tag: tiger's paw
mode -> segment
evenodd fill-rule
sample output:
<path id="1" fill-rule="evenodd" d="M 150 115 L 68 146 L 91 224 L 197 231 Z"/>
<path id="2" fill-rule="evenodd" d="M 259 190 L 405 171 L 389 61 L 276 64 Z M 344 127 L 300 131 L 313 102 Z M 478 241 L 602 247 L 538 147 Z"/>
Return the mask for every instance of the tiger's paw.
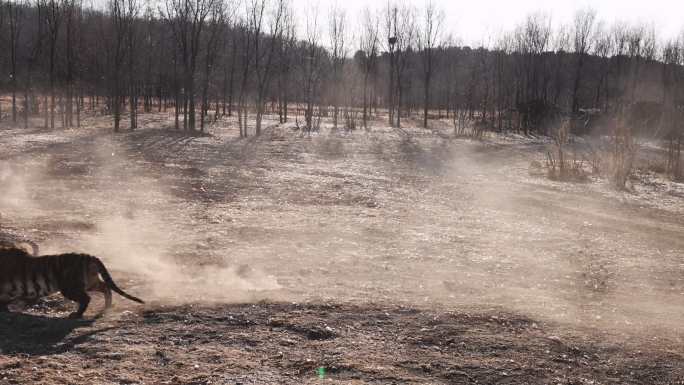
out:
<path id="1" fill-rule="evenodd" d="M 81 314 L 77 312 L 72 312 L 68 317 L 68 319 L 74 319 L 72 320 L 82 319 L 82 314 Z"/>

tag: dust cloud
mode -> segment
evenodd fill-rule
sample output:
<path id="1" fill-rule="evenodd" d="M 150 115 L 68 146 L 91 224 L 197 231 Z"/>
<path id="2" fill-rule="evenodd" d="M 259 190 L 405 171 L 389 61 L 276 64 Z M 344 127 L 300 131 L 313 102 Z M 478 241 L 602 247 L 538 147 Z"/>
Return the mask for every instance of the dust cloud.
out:
<path id="1" fill-rule="evenodd" d="M 600 183 L 576 184 L 550 181 L 545 178 L 530 177 L 527 165 L 542 154 L 533 147 L 496 143 L 486 149 L 485 145 L 463 146 L 443 156 L 441 176 L 423 197 L 429 197 L 430 203 L 419 203 L 405 222 L 408 228 L 420 227 L 424 233 L 432 233 L 436 245 L 442 237 L 441 247 L 428 248 L 432 255 L 447 255 L 423 283 L 429 296 L 440 302 L 479 306 L 493 306 L 516 311 L 543 319 L 622 332 L 642 332 L 671 335 L 673 330 L 680 330 L 684 317 L 684 305 L 681 300 L 683 279 L 678 259 L 681 251 L 681 234 L 675 218 L 667 219 L 654 215 L 650 202 L 641 201 L 638 206 L 622 204 L 621 196 Z M 666 266 L 679 266 L 669 270 Z"/>
<path id="2" fill-rule="evenodd" d="M 300 141 L 285 126 L 279 134 L 283 139 L 260 143 L 259 167 L 240 167 L 240 147 L 184 142 L 181 151 L 149 147 L 149 143 L 175 139 L 170 134 L 150 134 L 152 139 L 98 136 L 75 154 L 49 154 L 32 168 L 3 165 L 4 194 L 0 211 L 27 206 L 41 215 L 29 218 L 26 228 L 37 227 L 41 246 L 46 253 L 73 251 L 92 253 L 103 259 L 122 286 L 149 302 L 179 304 L 282 300 L 380 302 L 452 309 L 493 309 L 518 312 L 537 318 L 609 330 L 632 330 L 654 334 L 656 330 L 680 330 L 684 322 L 681 221 L 669 211 L 654 211 L 648 201 L 626 206 L 619 195 L 600 182 L 581 184 L 555 182 L 529 175 L 529 163 L 543 156 L 543 144 L 493 138 L 480 141 L 453 141 L 415 131 L 410 141 L 389 130 L 338 136 L 324 134 Z M 204 186 L 213 194 L 238 189 L 244 199 L 202 200 Z M 66 169 L 56 174 L 52 163 Z"/>
<path id="3" fill-rule="evenodd" d="M 5 161 L 0 164 L 0 212 L 14 218 L 21 217 L 47 229 L 46 238 L 39 240 L 42 255 L 69 252 L 80 252 L 95 255 L 103 260 L 119 285 L 149 302 L 173 304 L 217 302 L 242 302 L 263 298 L 266 292 L 278 291 L 280 287 L 275 278 L 245 264 L 233 265 L 223 255 L 227 250 L 207 250 L 211 255 L 210 262 L 204 261 L 191 252 L 186 257 L 185 252 L 192 249 L 192 225 L 179 226 L 177 221 L 166 219 L 175 215 L 181 201 L 173 197 L 158 181 L 133 163 L 122 146 L 110 139 L 100 137 L 89 146 L 81 148 L 88 170 L 75 176 L 56 169 L 55 164 L 59 164 L 68 171 L 72 168 L 71 161 L 55 156 L 21 165 Z M 43 189 L 52 185 L 51 197 L 37 195 L 34 191 Z M 82 225 L 74 234 L 69 227 L 73 221 Z M 118 277 L 130 277 L 129 283 Z"/>
<path id="4" fill-rule="evenodd" d="M 251 300 L 258 297 L 260 292 L 278 290 L 280 287 L 274 278 L 244 266 L 221 266 L 216 264 L 198 265 L 194 259 L 173 258 L 174 250 L 180 246 L 175 240 L 179 235 L 151 213 L 121 216 L 115 214 L 98 221 L 95 232 L 84 234 L 81 239 L 76 241 L 77 248 L 103 257 L 115 269 L 133 277 L 140 277 L 139 281 L 146 287 L 143 292 L 146 299 L 170 303 L 235 302 Z"/>
<path id="5" fill-rule="evenodd" d="M 30 190 L 26 187 L 39 176 L 32 172 L 27 172 L 27 167 L 16 165 L 6 161 L 0 161 L 0 215 L 3 213 L 9 213 L 26 215 L 29 212 L 35 210 L 35 207 Z"/>

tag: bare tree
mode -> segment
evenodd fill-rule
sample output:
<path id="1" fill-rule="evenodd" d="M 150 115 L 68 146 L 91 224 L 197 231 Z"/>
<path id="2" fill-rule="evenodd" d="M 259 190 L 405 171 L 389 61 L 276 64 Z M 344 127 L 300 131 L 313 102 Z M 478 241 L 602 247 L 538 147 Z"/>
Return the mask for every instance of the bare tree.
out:
<path id="1" fill-rule="evenodd" d="M 424 111 L 423 127 L 428 128 L 428 112 L 430 104 L 430 89 L 431 83 L 434 73 L 434 68 L 438 50 L 441 46 L 443 42 L 442 37 L 442 30 L 444 15 L 443 10 L 438 10 L 433 2 L 429 1 L 423 11 L 423 26 L 419 31 L 417 37 L 418 49 L 421 55 L 423 70 L 424 96 Z"/>
<path id="2" fill-rule="evenodd" d="M 612 86 L 615 88 L 614 95 L 617 104 L 616 109 L 619 109 L 619 105 L 622 105 L 627 93 L 627 81 L 625 77 L 626 69 L 628 63 L 626 59 L 630 28 L 626 23 L 621 22 L 617 22 L 611 26 L 610 34 L 612 43 L 612 50 L 611 54 L 615 59 L 614 72 L 615 84 Z"/>
<path id="3" fill-rule="evenodd" d="M 268 90 L 273 72 L 272 64 L 274 60 L 276 46 L 278 41 L 282 39 L 283 29 L 283 22 L 287 7 L 285 0 L 276 0 L 271 12 L 269 19 L 269 30 L 267 35 L 263 30 L 265 12 L 267 8 L 267 0 L 253 0 L 253 6 L 251 6 L 250 21 L 253 31 L 252 35 L 254 39 L 253 43 L 254 51 L 254 72 L 256 80 L 256 114 L 255 133 L 258 137 L 261 133 L 263 116 L 265 111 L 266 94 Z"/>
<path id="4" fill-rule="evenodd" d="M 31 90 L 32 86 L 32 77 L 35 66 L 42 52 L 43 47 L 42 45 L 44 38 L 44 23 L 46 4 L 46 0 L 36 0 L 35 6 L 36 24 L 35 32 L 32 37 L 31 42 L 32 42 L 27 59 L 27 64 L 24 89 L 24 112 L 23 116 L 24 120 L 24 128 L 28 128 L 29 122 L 29 117 L 32 105 L 30 99 L 32 96 Z"/>
<path id="5" fill-rule="evenodd" d="M 191 130 L 195 130 L 195 109 L 196 105 L 195 96 L 195 75 L 197 67 L 197 60 L 201 47 L 201 39 L 207 17 L 215 5 L 216 0 L 166 0 L 165 8 L 162 12 L 163 16 L 170 26 L 183 66 L 183 74 L 184 96 L 183 104 L 188 106 L 187 114 L 188 119 L 184 121 L 184 126 Z"/>
<path id="6" fill-rule="evenodd" d="M 597 71 L 598 79 L 595 86 L 594 103 L 594 108 L 601 108 L 601 92 L 606 93 L 607 85 L 607 80 L 610 69 L 610 61 L 609 59 L 612 52 L 612 47 L 613 41 L 609 32 L 604 23 L 599 22 L 596 27 L 593 38 L 594 39 L 593 48 L 593 54 L 600 59 Z M 605 94 L 605 103 L 604 110 L 607 110 L 607 104 L 608 98 Z"/>
<path id="7" fill-rule="evenodd" d="M 164 48 L 163 40 L 159 38 L 159 24 L 154 11 L 149 4 L 145 9 L 140 21 L 141 26 L 140 31 L 140 47 L 137 51 L 140 56 L 140 62 L 144 65 L 142 73 L 144 74 L 140 82 L 140 89 L 143 95 L 143 111 L 147 113 L 151 112 L 153 107 L 153 97 L 156 95 L 159 99 L 159 112 L 161 112 L 162 105 L 161 101 L 162 95 L 162 81 L 163 65 L 155 65 L 165 59 L 164 55 Z M 155 81 L 158 82 L 155 86 Z"/>
<path id="8" fill-rule="evenodd" d="M 391 126 L 401 127 L 401 119 L 402 99 L 405 88 L 404 80 L 406 75 L 415 41 L 416 35 L 415 14 L 414 9 L 409 6 L 405 5 L 388 4 L 385 14 L 387 43 L 390 54 L 390 73 L 388 102 L 390 113 L 389 112 Z"/>
<path id="9" fill-rule="evenodd" d="M 636 25 L 631 30 L 628 42 L 628 54 L 630 58 L 630 63 L 632 67 L 630 76 L 631 78 L 631 85 L 629 101 L 632 103 L 636 100 L 636 96 L 641 79 L 641 72 L 645 64 L 655 59 L 657 52 L 657 40 L 654 26 Z"/>
<path id="10" fill-rule="evenodd" d="M 562 25 L 556 32 L 553 41 L 553 49 L 555 53 L 552 63 L 552 68 L 553 78 L 552 85 L 553 91 L 552 104 L 557 107 L 561 102 L 562 91 L 566 89 L 566 80 L 564 75 L 566 71 L 565 64 L 568 54 L 570 50 L 571 40 L 569 28 L 565 25 Z"/>
<path id="11" fill-rule="evenodd" d="M 495 47 L 495 92 L 497 120 L 497 128 L 502 131 L 504 124 L 504 118 L 508 115 L 508 125 L 511 126 L 511 115 L 507 110 L 512 103 L 513 87 L 513 78 L 510 69 L 510 60 L 513 44 L 513 37 L 509 34 L 505 34 L 497 40 Z"/>
<path id="12" fill-rule="evenodd" d="M 106 42 L 107 47 L 106 51 L 108 66 L 107 70 L 109 83 L 110 93 L 109 106 L 114 118 L 114 132 L 119 132 L 120 128 L 121 110 L 123 93 L 122 68 L 126 55 L 126 46 L 127 36 L 130 32 L 130 24 L 133 22 L 130 16 L 133 10 L 129 8 L 129 4 L 127 0 L 109 0 L 108 5 L 108 9 L 110 24 L 108 29 L 103 31 L 102 35 Z"/>
<path id="13" fill-rule="evenodd" d="M 65 101 L 65 106 L 64 127 L 73 127 L 73 104 L 76 74 L 78 57 L 80 51 L 76 45 L 78 44 L 77 40 L 80 36 L 81 12 L 81 4 L 79 0 L 65 0 L 63 4 L 64 13 L 65 35 L 65 53 L 64 51 L 66 72 L 65 85 L 66 90 Z M 76 104 L 78 110 L 80 105 L 77 94 Z"/>
<path id="14" fill-rule="evenodd" d="M 385 12 L 385 41 L 387 44 L 387 50 L 389 54 L 389 59 L 388 90 L 386 104 L 387 103 L 389 124 L 394 126 L 395 102 L 396 61 L 395 52 L 397 42 L 398 16 L 399 8 L 394 4 L 388 3 Z"/>
<path id="15" fill-rule="evenodd" d="M 230 42 L 230 55 L 227 48 L 224 48 L 224 52 L 228 55 L 230 62 L 227 60 L 224 61 L 224 73 L 223 96 L 223 102 L 222 111 L 223 115 L 233 116 L 233 105 L 235 77 L 238 54 L 238 35 L 236 25 L 231 26 L 231 33 L 232 37 L 224 39 L 226 45 Z"/>
<path id="16" fill-rule="evenodd" d="M 200 125 L 200 130 L 204 132 L 205 126 L 205 120 L 209 107 L 209 103 L 208 94 L 211 74 L 214 67 L 219 45 L 223 36 L 225 29 L 227 20 L 227 16 L 224 9 L 224 4 L 217 2 L 211 9 L 207 26 L 207 30 L 204 63 L 204 77 L 202 87 L 202 99 Z"/>
<path id="17" fill-rule="evenodd" d="M 238 101 L 238 122 L 240 133 L 240 137 L 247 137 L 248 135 L 246 98 L 249 81 L 252 73 L 252 53 L 253 47 L 251 34 L 254 33 L 250 27 L 250 20 L 248 17 L 245 21 L 237 25 L 236 29 L 237 31 L 236 35 L 239 35 L 241 44 L 240 50 L 241 54 L 241 83 Z M 251 14 L 249 5 L 247 11 L 247 15 Z M 258 4 L 252 4 L 253 7 Z"/>
<path id="18" fill-rule="evenodd" d="M 138 42 L 138 38 L 137 21 L 139 17 L 140 6 L 137 0 L 125 0 L 127 30 L 125 35 L 126 53 L 128 59 L 127 63 L 128 79 L 128 89 L 130 130 L 137 129 L 138 90 L 138 83 L 137 70 L 138 54 L 137 50 Z"/>
<path id="19" fill-rule="evenodd" d="M 17 104 L 16 100 L 17 86 L 17 58 L 20 38 L 23 20 L 23 9 L 26 5 L 20 2 L 15 3 L 10 0 L 7 4 L 7 14 L 9 30 L 10 62 L 10 77 L 12 100 L 12 121 L 15 125 L 17 121 Z"/>
<path id="20" fill-rule="evenodd" d="M 379 20 L 376 14 L 371 12 L 367 7 L 363 12 L 359 45 L 360 49 L 359 61 L 363 72 L 363 119 L 364 127 L 368 129 L 369 109 L 369 79 L 377 64 L 377 58 L 379 46 Z"/>
<path id="21" fill-rule="evenodd" d="M 291 95 L 291 81 L 294 58 L 297 46 L 297 36 L 295 16 L 290 8 L 285 15 L 283 20 L 284 24 L 282 37 L 279 42 L 278 51 L 278 96 L 278 105 L 279 123 L 285 123 L 288 121 L 288 107 Z"/>
<path id="22" fill-rule="evenodd" d="M 516 76 L 518 80 L 518 85 L 516 91 L 516 107 L 520 116 L 520 124 L 527 135 L 530 129 L 537 129 L 541 124 L 541 120 L 547 108 L 546 91 L 540 78 L 546 71 L 547 59 L 544 54 L 549 46 L 551 34 L 550 16 L 540 13 L 529 14 L 522 25 L 517 28 L 515 34 L 515 49 L 518 55 L 515 66 Z"/>
<path id="23" fill-rule="evenodd" d="M 666 43 L 662 50 L 662 71 L 664 118 L 662 122 L 665 130 L 665 138 L 667 141 L 667 153 L 666 172 L 675 180 L 681 180 L 684 176 L 684 170 L 682 170 L 681 151 L 681 147 L 684 135 L 684 111 L 679 103 L 681 103 L 681 90 L 684 83 L 684 72 L 681 67 L 684 63 L 684 35 L 681 39 L 673 40 Z"/>
<path id="24" fill-rule="evenodd" d="M 341 92 L 341 79 L 344 69 L 344 64 L 347 52 L 345 44 L 346 40 L 346 13 L 342 10 L 335 6 L 329 12 L 330 17 L 329 22 L 329 35 L 331 40 L 330 49 L 330 57 L 332 69 L 332 80 L 333 116 L 333 123 L 334 129 L 338 129 L 338 122 Z"/>
<path id="25" fill-rule="evenodd" d="M 54 129 L 55 125 L 55 74 L 57 47 L 57 41 L 62 20 L 62 9 L 58 0 L 48 0 L 46 12 L 47 33 L 49 48 L 49 93 L 50 101 L 48 106 L 47 94 L 45 97 L 45 120 L 44 127 L 48 128 L 48 116 L 50 123 L 50 128 Z"/>
<path id="26" fill-rule="evenodd" d="M 318 9 L 314 7 L 307 12 L 306 16 L 304 44 L 304 56 L 301 61 L 303 78 L 305 109 L 304 113 L 305 117 L 305 130 L 308 132 L 318 128 L 318 124 L 314 124 L 314 106 L 318 103 L 320 108 L 320 100 L 318 96 L 320 93 L 319 89 L 321 78 L 321 72 L 322 50 L 318 43 L 318 39 L 320 32 L 318 21 Z"/>
<path id="27" fill-rule="evenodd" d="M 492 80 L 494 77 L 493 72 L 493 60 L 488 54 L 488 50 L 482 46 L 474 51 L 474 57 L 472 63 L 472 77 L 475 83 L 475 87 L 477 91 L 473 90 L 474 93 L 479 95 L 478 109 L 480 114 L 479 119 L 475 122 L 472 133 L 474 137 L 481 138 L 484 133 L 484 129 L 490 125 L 488 121 L 489 117 L 488 112 L 493 104 L 492 89 Z"/>
<path id="28" fill-rule="evenodd" d="M 591 38 L 594 32 L 594 27 L 596 16 L 595 10 L 588 8 L 589 9 L 580 10 L 575 13 L 574 21 L 573 40 L 574 52 L 577 58 L 577 62 L 573 89 L 572 104 L 572 112 L 576 114 L 579 110 L 579 104 L 578 93 L 580 85 L 585 58 L 591 47 L 592 40 Z"/>
<path id="29" fill-rule="evenodd" d="M 648 124 L 648 120 L 640 119 L 634 114 L 636 97 L 640 83 L 643 64 L 651 61 L 655 58 L 656 50 L 656 39 L 654 29 L 641 25 L 635 25 L 624 31 L 620 40 L 624 42 L 627 58 L 628 70 L 625 74 L 626 78 L 627 89 L 618 103 L 618 112 L 613 129 L 613 151 L 612 155 L 613 165 L 613 180 L 617 188 L 624 189 L 627 181 L 632 172 L 634 161 L 639 148 L 637 130 L 641 129 L 643 134 L 643 127 L 636 127 Z"/>

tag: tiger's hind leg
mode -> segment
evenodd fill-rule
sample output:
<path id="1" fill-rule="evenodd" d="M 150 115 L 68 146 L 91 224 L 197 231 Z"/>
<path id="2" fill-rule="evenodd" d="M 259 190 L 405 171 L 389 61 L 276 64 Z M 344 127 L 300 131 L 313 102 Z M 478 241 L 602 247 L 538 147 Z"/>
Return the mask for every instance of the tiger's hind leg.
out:
<path id="1" fill-rule="evenodd" d="M 99 281 L 99 289 L 103 294 L 105 298 L 105 309 L 107 309 L 111 308 L 112 304 L 112 291 L 108 285 L 103 281 Z"/>
<path id="2" fill-rule="evenodd" d="M 97 283 L 92 289 L 93 291 L 97 291 L 102 293 L 104 295 L 105 301 L 105 308 L 102 313 L 104 313 L 111 308 L 112 304 L 112 292 L 108 285 L 105 282 L 98 278 L 98 282 Z"/>
<path id="3" fill-rule="evenodd" d="M 89 304 L 91 299 L 84 289 L 70 289 L 68 290 L 63 290 L 62 293 L 66 298 L 71 300 L 77 302 L 79 306 L 77 311 L 70 314 L 69 317 L 71 319 L 81 319 Z"/>

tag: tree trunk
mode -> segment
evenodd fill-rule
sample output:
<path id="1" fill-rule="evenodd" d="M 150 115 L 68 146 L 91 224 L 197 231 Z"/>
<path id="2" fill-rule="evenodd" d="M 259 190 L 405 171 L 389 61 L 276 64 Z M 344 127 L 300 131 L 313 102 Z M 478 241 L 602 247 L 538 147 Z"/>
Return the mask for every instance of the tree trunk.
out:
<path id="1" fill-rule="evenodd" d="M 13 124 L 16 124 L 17 116 L 16 95 L 16 76 L 13 76 L 12 79 L 12 120 Z"/>
<path id="2" fill-rule="evenodd" d="M 424 101 L 424 117 L 423 128 L 428 128 L 428 116 L 429 104 L 430 100 L 429 95 L 431 76 L 430 70 L 427 71 L 425 78 Z"/>
<path id="3" fill-rule="evenodd" d="M 48 95 L 45 95 L 43 99 L 44 99 L 44 129 L 50 128 L 49 127 L 49 123 L 50 111 Z"/>
<path id="4" fill-rule="evenodd" d="M 183 112 L 183 130 L 188 130 L 188 99 L 187 88 L 183 94 L 182 92 Z"/>
<path id="5" fill-rule="evenodd" d="M 130 92 L 129 99 L 129 107 L 130 129 L 133 130 L 137 128 L 137 95 L 136 88 L 132 82 L 128 92 Z"/>
<path id="6" fill-rule="evenodd" d="M 80 86 L 78 89 L 77 95 L 76 112 L 77 128 L 81 128 L 81 114 L 82 96 L 82 92 Z"/>
<path id="7" fill-rule="evenodd" d="M 49 84 L 50 90 L 50 104 L 49 108 L 50 118 L 50 128 L 53 129 L 55 128 L 55 97 L 54 76 L 54 72 L 55 50 L 55 43 L 53 43 L 51 47 L 50 64 Z"/>
<path id="8" fill-rule="evenodd" d="M 397 128 L 401 128 L 401 117 L 402 95 L 402 91 L 401 80 L 402 79 L 398 78 L 397 85 L 397 93 L 396 114 L 396 126 Z"/>
<path id="9" fill-rule="evenodd" d="M 30 110 L 29 95 L 31 83 L 32 68 L 32 64 L 29 64 L 26 77 L 26 81 L 24 91 L 24 112 L 23 116 L 24 124 L 24 128 L 27 129 L 28 127 L 28 119 Z"/>
<path id="10" fill-rule="evenodd" d="M 363 87 L 364 88 L 363 93 L 363 118 L 364 128 L 368 129 L 368 80 L 369 74 L 367 70 L 366 70 L 364 74 Z"/>
<path id="11" fill-rule="evenodd" d="M 118 133 L 120 129 L 120 117 L 121 113 L 120 108 L 120 99 L 118 87 L 118 78 L 115 78 L 114 94 L 112 96 L 110 103 L 111 103 L 114 116 L 114 133 Z"/>
<path id="12" fill-rule="evenodd" d="M 573 88 L 572 105 L 572 112 L 576 114 L 579 110 L 579 106 L 578 93 L 581 80 L 581 73 L 583 65 L 584 60 L 583 59 L 583 54 L 580 52 L 578 61 L 579 60 L 576 72 L 575 80 Z"/>
<path id="13" fill-rule="evenodd" d="M 188 81 L 187 98 L 189 106 L 188 110 L 189 120 L 188 129 L 193 131 L 196 129 L 195 102 L 194 78 L 191 72 L 188 76 Z"/>

